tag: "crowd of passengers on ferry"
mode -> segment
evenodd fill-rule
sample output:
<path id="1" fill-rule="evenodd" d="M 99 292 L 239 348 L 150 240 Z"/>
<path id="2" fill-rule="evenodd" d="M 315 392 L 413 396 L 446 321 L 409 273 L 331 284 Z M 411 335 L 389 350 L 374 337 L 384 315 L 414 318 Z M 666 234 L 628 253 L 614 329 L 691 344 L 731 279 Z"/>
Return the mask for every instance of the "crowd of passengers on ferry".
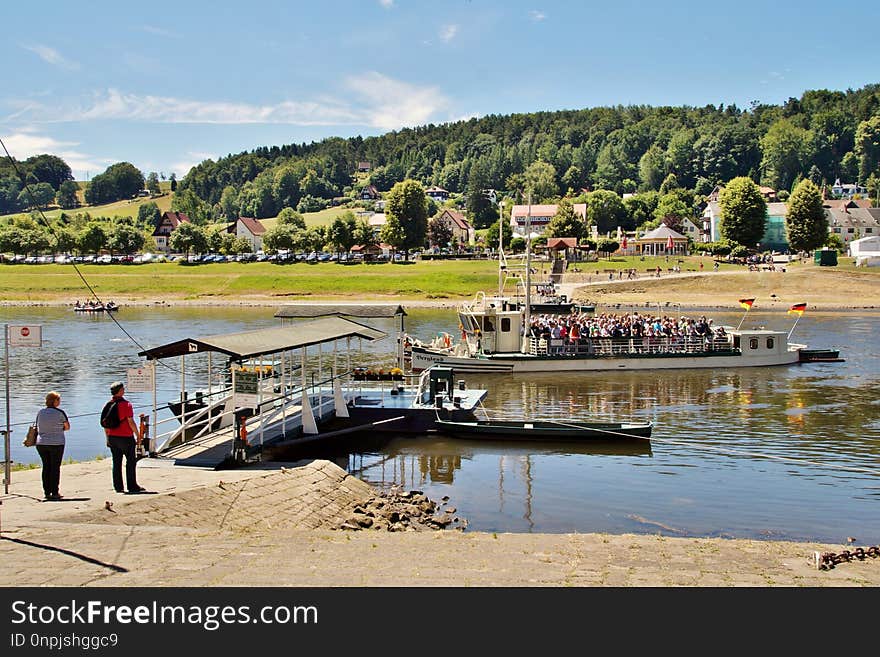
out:
<path id="1" fill-rule="evenodd" d="M 568 316 L 540 315 L 531 318 L 529 333 L 533 349 L 537 353 L 565 355 L 586 354 L 604 354 L 630 352 L 637 353 L 688 353 L 729 348 L 728 336 L 723 326 L 713 327 L 713 320 L 701 316 L 697 318 L 641 315 L 637 312 L 630 314 L 603 313 L 598 315 L 574 313 Z"/>

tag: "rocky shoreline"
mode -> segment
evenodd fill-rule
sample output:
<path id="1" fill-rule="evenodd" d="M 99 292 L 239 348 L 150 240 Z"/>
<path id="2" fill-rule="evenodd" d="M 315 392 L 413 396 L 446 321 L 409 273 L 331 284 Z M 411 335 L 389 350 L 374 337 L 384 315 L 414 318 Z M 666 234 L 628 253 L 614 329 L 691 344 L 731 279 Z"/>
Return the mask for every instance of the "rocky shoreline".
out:
<path id="1" fill-rule="evenodd" d="M 448 497 L 444 496 L 439 503 L 431 500 L 421 491 L 416 490 L 412 491 L 403 490 L 398 487 L 393 487 L 387 492 L 379 492 L 367 500 L 353 505 L 350 515 L 335 528 L 348 531 L 366 530 L 395 532 L 408 531 L 423 531 L 453 529 L 463 531 L 467 526 L 467 520 L 455 515 L 457 509 L 448 505 Z"/>

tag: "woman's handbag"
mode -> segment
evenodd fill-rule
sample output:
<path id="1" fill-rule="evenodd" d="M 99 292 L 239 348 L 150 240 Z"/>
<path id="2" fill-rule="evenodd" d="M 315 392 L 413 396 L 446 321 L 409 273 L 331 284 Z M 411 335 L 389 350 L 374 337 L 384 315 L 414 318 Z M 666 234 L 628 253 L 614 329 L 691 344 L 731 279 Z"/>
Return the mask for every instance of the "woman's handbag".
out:
<path id="1" fill-rule="evenodd" d="M 26 436 L 23 442 L 23 446 L 30 447 L 35 446 L 37 441 L 38 435 L 38 431 L 37 426 L 38 425 L 34 424 L 29 427 Z"/>

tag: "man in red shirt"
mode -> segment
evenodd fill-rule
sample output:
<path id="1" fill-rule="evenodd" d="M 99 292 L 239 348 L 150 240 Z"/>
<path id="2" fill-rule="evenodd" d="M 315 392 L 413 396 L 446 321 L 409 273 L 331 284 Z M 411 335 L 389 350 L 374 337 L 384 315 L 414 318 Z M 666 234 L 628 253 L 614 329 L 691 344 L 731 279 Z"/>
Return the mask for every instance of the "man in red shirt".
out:
<path id="1" fill-rule="evenodd" d="M 117 402 L 117 411 L 120 422 L 116 427 L 104 429 L 112 456 L 112 471 L 113 485 L 116 492 L 123 492 L 122 461 L 124 456 L 126 464 L 126 480 L 128 493 L 133 494 L 147 491 L 137 483 L 136 474 L 136 446 L 140 441 L 139 429 L 133 419 L 133 408 L 130 402 L 124 399 L 124 384 L 118 380 L 110 386 L 111 400 Z"/>

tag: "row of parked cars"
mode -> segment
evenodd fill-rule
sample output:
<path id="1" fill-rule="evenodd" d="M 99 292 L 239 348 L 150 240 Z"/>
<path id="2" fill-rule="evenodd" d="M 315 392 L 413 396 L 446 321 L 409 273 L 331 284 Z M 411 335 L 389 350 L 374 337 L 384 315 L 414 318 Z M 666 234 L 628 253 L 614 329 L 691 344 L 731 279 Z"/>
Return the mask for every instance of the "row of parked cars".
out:
<path id="1" fill-rule="evenodd" d="M 162 262 L 179 262 L 184 261 L 194 264 L 232 262 L 273 262 L 278 264 L 301 262 L 309 263 L 328 262 L 336 262 L 347 264 L 364 262 L 365 258 L 364 254 L 358 253 L 298 252 L 281 252 L 273 254 L 260 252 L 234 255 L 213 254 L 166 255 L 148 253 L 133 255 L 54 255 L 30 256 L 18 255 L 12 256 L 0 254 L 0 262 L 7 264 L 139 264 Z M 390 255 L 372 255 L 365 259 L 371 262 L 390 262 Z M 400 261 L 404 259 L 403 254 L 397 253 L 394 260 Z"/>

